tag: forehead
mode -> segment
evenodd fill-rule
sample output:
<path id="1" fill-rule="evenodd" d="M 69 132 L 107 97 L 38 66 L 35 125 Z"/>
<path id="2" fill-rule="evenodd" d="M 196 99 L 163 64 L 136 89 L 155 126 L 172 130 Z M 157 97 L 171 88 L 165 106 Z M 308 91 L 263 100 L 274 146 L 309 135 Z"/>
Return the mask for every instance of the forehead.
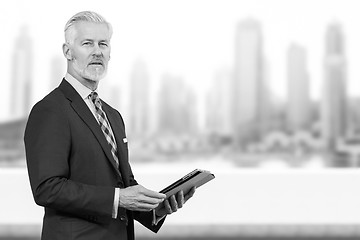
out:
<path id="1" fill-rule="evenodd" d="M 98 40 L 105 40 L 109 41 L 110 39 L 110 31 L 107 24 L 105 23 L 97 23 L 91 22 L 81 21 L 77 23 L 74 26 L 76 30 L 75 40 L 79 40 L 80 41 L 85 39 Z"/>

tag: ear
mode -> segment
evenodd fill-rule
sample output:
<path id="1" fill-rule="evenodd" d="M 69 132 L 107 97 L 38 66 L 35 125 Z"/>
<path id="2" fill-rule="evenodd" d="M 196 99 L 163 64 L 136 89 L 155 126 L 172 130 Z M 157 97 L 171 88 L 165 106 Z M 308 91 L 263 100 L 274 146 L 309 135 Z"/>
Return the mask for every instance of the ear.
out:
<path id="1" fill-rule="evenodd" d="M 71 50 L 68 43 L 64 43 L 62 47 L 63 51 L 63 53 L 66 59 L 70 61 L 73 59 Z"/>

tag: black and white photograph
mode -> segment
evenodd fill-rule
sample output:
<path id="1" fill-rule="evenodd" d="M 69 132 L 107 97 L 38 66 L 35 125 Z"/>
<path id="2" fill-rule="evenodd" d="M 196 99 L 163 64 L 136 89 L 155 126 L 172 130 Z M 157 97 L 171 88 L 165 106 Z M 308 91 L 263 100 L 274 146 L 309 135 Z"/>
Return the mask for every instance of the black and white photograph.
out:
<path id="1" fill-rule="evenodd" d="M 14 0 L 2 3 L 0 9 L 2 57 L 0 61 L 1 70 L 0 155 L 0 240 L 151 240 L 354 240 L 360 238 L 360 168 L 360 6 L 356 0 L 135 0 L 72 1 Z"/>

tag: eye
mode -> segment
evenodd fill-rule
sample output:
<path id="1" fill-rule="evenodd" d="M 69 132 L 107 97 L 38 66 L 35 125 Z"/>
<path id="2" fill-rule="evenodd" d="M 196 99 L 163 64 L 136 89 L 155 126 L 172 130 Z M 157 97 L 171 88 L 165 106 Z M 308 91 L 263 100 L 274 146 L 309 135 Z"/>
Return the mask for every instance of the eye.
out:
<path id="1" fill-rule="evenodd" d="M 103 47 L 108 47 L 108 43 L 104 42 L 100 42 L 99 45 Z"/>
<path id="2" fill-rule="evenodd" d="M 92 43 L 90 41 L 86 41 L 81 44 L 84 46 L 90 46 Z"/>

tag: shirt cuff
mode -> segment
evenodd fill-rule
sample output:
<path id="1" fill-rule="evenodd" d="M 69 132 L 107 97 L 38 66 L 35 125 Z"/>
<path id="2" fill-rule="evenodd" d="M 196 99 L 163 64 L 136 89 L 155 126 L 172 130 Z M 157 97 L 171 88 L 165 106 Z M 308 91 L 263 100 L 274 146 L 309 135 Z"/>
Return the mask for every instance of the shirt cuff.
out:
<path id="1" fill-rule="evenodd" d="M 112 218 L 116 219 L 118 214 L 119 200 L 120 192 L 120 188 L 115 188 L 114 201 L 112 213 Z"/>
<path id="2" fill-rule="evenodd" d="M 155 209 L 151 211 L 153 211 L 153 218 L 152 225 L 157 225 L 162 219 L 166 217 L 166 215 L 164 215 L 161 217 L 156 216 Z"/>

